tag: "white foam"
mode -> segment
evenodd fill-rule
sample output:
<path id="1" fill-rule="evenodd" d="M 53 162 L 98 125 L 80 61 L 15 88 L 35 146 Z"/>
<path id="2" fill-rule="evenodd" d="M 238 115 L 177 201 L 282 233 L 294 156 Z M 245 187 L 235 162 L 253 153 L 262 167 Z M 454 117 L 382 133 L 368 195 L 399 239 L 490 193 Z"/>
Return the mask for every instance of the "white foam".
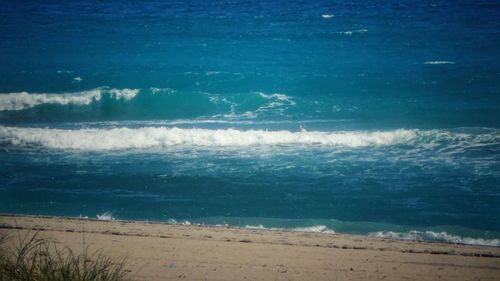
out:
<path id="1" fill-rule="evenodd" d="M 127 101 L 133 98 L 138 94 L 139 90 L 137 89 L 130 89 L 124 88 L 126 89 L 113 89 L 109 90 L 110 95 L 116 99 L 123 99 Z"/>
<path id="2" fill-rule="evenodd" d="M 76 129 L 72 130 L 60 129 L 11 127 L 0 126 L 0 141 L 9 143 L 18 146 L 41 146 L 54 149 L 66 149 L 89 150 L 93 151 L 106 150 L 141 149 L 159 147 L 186 146 L 222 147 L 233 146 L 267 146 L 280 145 L 319 146 L 334 146 L 356 147 L 389 145 L 408 142 L 417 136 L 417 131 L 401 129 L 390 131 L 375 131 L 371 132 L 359 131 L 326 132 L 314 131 L 307 131 L 293 132 L 284 130 L 280 131 L 221 129 L 214 130 L 208 129 L 189 129 L 157 127 L 98 129 Z"/>
<path id="3" fill-rule="evenodd" d="M 101 99 L 103 94 L 108 93 L 112 98 L 119 99 L 129 100 L 135 97 L 139 91 L 138 89 L 109 89 L 105 87 L 101 87 L 92 90 L 77 92 L 56 94 L 54 93 L 32 93 L 24 92 L 0 94 L 0 111 L 22 110 L 44 104 L 75 105 L 87 105 L 95 101 L 99 101 Z"/>
<path id="4" fill-rule="evenodd" d="M 283 228 L 279 228 L 273 227 L 267 228 L 262 225 L 256 225 L 258 226 L 252 225 L 247 225 L 243 228 L 247 229 L 258 230 L 289 230 L 298 232 L 319 233 L 331 234 L 335 234 L 335 231 L 331 229 L 324 225 L 319 225 L 307 227 L 298 227 L 289 229 Z"/>
<path id="5" fill-rule="evenodd" d="M 330 14 L 322 14 L 322 18 L 329 19 L 334 17 L 336 15 Z"/>
<path id="6" fill-rule="evenodd" d="M 261 106 L 257 109 L 256 108 L 255 113 L 257 113 L 276 110 L 275 111 L 281 114 L 283 113 L 287 106 L 295 106 L 296 102 L 290 97 L 284 94 L 278 93 L 271 94 L 267 94 L 260 92 L 259 91 L 259 96 L 270 101 L 265 104 Z"/>
<path id="7" fill-rule="evenodd" d="M 173 89 L 169 88 L 161 88 L 151 87 L 150 90 L 152 94 L 164 94 L 168 95 L 176 93 L 177 92 Z"/>
<path id="8" fill-rule="evenodd" d="M 222 73 L 224 72 L 218 71 L 207 71 L 206 70 L 205 75 L 210 76 L 217 75 Z"/>
<path id="9" fill-rule="evenodd" d="M 0 111 L 11 110 L 20 110 L 36 106 L 42 104 L 58 104 L 65 105 L 69 104 L 82 105 L 88 105 L 94 100 L 99 100 L 101 97 L 101 89 L 95 89 L 93 90 L 67 94 L 57 94 L 33 93 L 24 92 L 16 93 L 0 94 Z"/>
<path id="10" fill-rule="evenodd" d="M 266 228 L 261 224 L 256 226 L 252 225 L 247 225 L 243 228 L 249 229 L 260 230 L 265 230 Z"/>
<path id="11" fill-rule="evenodd" d="M 348 35 L 352 35 L 356 33 L 365 33 L 369 31 L 366 29 L 359 29 L 357 30 L 353 30 L 345 31 L 333 32 L 336 34 Z"/>
<path id="12" fill-rule="evenodd" d="M 294 231 L 305 232 L 320 233 L 335 234 L 335 231 L 331 229 L 324 225 L 316 225 L 318 226 L 304 227 L 295 228 L 293 229 Z"/>
<path id="13" fill-rule="evenodd" d="M 426 64 L 433 65 L 448 64 L 455 64 L 455 62 L 451 61 L 427 61 L 423 63 Z"/>
<path id="14" fill-rule="evenodd" d="M 258 92 L 258 93 L 262 98 L 270 100 L 270 99 L 274 99 L 290 103 L 294 103 L 292 100 L 292 98 L 284 94 L 279 93 L 269 94 Z"/>
<path id="15" fill-rule="evenodd" d="M 406 240 L 429 241 L 442 242 L 461 244 L 479 245 L 492 246 L 500 246 L 500 239 L 488 239 L 478 238 L 462 237 L 455 235 L 448 234 L 447 232 L 421 231 L 412 230 L 408 232 L 401 232 L 383 231 L 371 233 L 368 235 L 376 237 Z"/>
<path id="16" fill-rule="evenodd" d="M 111 221 L 115 220 L 115 219 L 110 212 L 106 212 L 102 214 L 97 214 L 97 218 L 98 220 Z"/>
<path id="17" fill-rule="evenodd" d="M 262 113 L 269 114 L 276 114 L 283 115 L 284 111 L 288 108 L 296 105 L 296 102 L 290 97 L 284 94 L 278 93 L 268 94 L 260 92 L 251 92 L 263 99 L 263 103 L 256 109 L 252 111 L 247 111 L 239 113 L 238 114 L 237 110 L 241 105 L 236 102 L 225 97 L 214 95 L 210 95 L 209 98 L 210 102 L 217 105 L 221 104 L 230 105 L 229 113 L 213 115 L 212 117 L 217 118 L 223 117 L 223 118 L 232 120 L 239 119 L 254 119 Z"/>

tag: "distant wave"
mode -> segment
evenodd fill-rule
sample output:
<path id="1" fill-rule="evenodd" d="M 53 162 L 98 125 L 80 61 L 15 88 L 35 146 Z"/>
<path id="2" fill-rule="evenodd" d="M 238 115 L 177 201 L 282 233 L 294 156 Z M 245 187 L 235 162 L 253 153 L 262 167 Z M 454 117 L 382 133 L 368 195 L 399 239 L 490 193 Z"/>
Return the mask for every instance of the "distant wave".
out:
<path id="1" fill-rule="evenodd" d="M 408 232 L 401 232 L 383 231 L 371 233 L 368 235 L 376 237 L 394 239 L 407 240 L 428 241 L 443 242 L 461 244 L 477 245 L 494 246 L 500 246 L 500 239 L 487 239 L 479 238 L 461 237 L 456 235 L 452 235 L 445 232 L 421 231 L 412 230 Z"/>
<path id="2" fill-rule="evenodd" d="M 44 104 L 75 105 L 87 105 L 95 101 L 99 101 L 102 97 L 102 95 L 107 94 L 111 97 L 117 99 L 129 100 L 135 97 L 139 91 L 138 89 L 110 89 L 106 87 L 101 87 L 91 90 L 78 92 L 64 93 L 32 93 L 24 92 L 0 94 L 0 111 L 9 111 L 22 110 Z"/>
<path id="3" fill-rule="evenodd" d="M 169 88 L 117 89 L 106 87 L 101 87 L 87 91 L 64 93 L 31 93 L 25 92 L 0 94 L 0 112 L 5 112 L 5 117 L 12 113 L 17 118 L 36 119 L 38 115 L 41 119 L 55 119 L 60 112 L 70 113 L 69 117 L 84 116 L 93 119 L 104 117 L 109 118 L 111 114 L 121 119 L 125 114 L 131 119 L 140 118 L 144 116 L 154 116 L 153 119 L 171 119 L 179 117 L 184 118 L 209 117 L 232 120 L 241 119 L 253 119 L 264 116 L 285 116 L 286 111 L 296 106 L 297 102 L 293 98 L 282 93 L 245 92 L 228 95 L 196 91 L 179 91 Z M 42 105 L 52 105 L 49 109 L 38 112 L 36 117 L 34 114 L 20 115 L 15 111 L 27 110 Z M 132 110 L 128 110 L 122 106 L 122 102 L 117 101 L 126 101 Z M 79 106 L 78 110 L 68 105 Z M 91 108 L 90 104 L 99 105 Z"/>
<path id="4" fill-rule="evenodd" d="M 322 14 L 322 18 L 327 19 L 333 18 L 335 16 L 332 14 Z"/>
<path id="5" fill-rule="evenodd" d="M 334 32 L 336 34 L 348 35 L 352 35 L 356 33 L 364 33 L 368 32 L 368 29 L 358 29 L 354 30 L 340 31 Z"/>
<path id="6" fill-rule="evenodd" d="M 76 130 L 37 128 L 8 127 L 0 126 L 0 142 L 7 143 L 17 146 L 40 146 L 55 149 L 104 150 L 137 149 L 159 147 L 166 147 L 183 145 L 192 146 L 206 146 L 210 147 L 229 146 L 280 145 L 300 145 L 343 146 L 352 147 L 386 145 L 407 142 L 416 136 L 416 130 L 398 130 L 382 132 L 378 131 L 372 132 L 329 132 L 309 131 L 293 132 L 284 130 L 280 131 L 252 130 L 243 131 L 234 129 L 189 129 L 157 127 L 98 129 L 80 129 Z"/>
<path id="7" fill-rule="evenodd" d="M 448 64 L 455 64 L 455 62 L 451 61 L 428 61 L 424 62 L 424 64 L 433 65 Z"/>

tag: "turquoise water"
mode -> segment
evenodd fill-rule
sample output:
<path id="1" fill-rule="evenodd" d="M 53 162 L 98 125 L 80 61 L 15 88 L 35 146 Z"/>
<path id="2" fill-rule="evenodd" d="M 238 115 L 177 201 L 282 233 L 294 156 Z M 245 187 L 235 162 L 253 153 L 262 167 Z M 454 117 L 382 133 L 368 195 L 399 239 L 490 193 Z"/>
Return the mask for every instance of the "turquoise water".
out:
<path id="1" fill-rule="evenodd" d="M 133 4 L 120 1 L 86 1 L 61 4 L 56 1 L 0 2 L 0 212 L 93 217 L 169 221 L 329 232 L 334 231 L 410 239 L 424 239 L 500 246 L 500 45 L 500 6 L 494 1 L 351 1 L 251 2 L 199 1 L 145 1 Z"/>

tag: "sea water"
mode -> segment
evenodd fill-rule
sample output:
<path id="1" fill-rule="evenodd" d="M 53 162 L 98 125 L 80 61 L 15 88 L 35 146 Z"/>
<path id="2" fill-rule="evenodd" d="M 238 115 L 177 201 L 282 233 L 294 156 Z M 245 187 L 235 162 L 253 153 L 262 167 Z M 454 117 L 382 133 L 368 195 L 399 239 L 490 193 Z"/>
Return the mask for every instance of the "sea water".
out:
<path id="1" fill-rule="evenodd" d="M 0 212 L 14 213 L 183 222 L 258 228 L 283 228 L 301 231 L 358 233 L 392 238 L 432 240 L 500 246 L 500 5 L 495 1 L 367 1 L 69 1 L 0 1 Z"/>

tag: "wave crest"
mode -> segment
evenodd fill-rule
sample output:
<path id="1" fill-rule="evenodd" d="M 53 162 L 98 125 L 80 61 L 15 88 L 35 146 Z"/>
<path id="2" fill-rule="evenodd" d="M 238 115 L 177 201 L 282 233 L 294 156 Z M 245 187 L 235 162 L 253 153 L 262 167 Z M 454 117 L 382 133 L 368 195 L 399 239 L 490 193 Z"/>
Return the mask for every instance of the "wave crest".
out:
<path id="1" fill-rule="evenodd" d="M 16 111 L 34 107 L 42 104 L 77 105 L 87 105 L 95 101 L 99 101 L 102 97 L 103 94 L 109 94 L 111 98 L 129 100 L 135 97 L 139 91 L 138 89 L 108 89 L 107 86 L 86 91 L 55 94 L 57 93 L 32 93 L 24 92 L 0 94 L 0 111 Z"/>

